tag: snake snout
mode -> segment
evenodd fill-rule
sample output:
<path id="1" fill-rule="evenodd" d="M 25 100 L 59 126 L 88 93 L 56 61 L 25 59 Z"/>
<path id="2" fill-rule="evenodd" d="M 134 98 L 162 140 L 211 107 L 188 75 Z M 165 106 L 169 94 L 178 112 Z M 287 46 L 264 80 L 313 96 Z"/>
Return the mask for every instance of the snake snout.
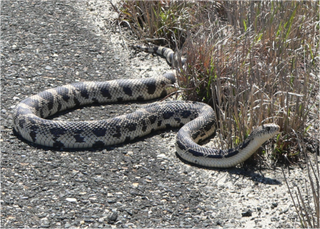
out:
<path id="1" fill-rule="evenodd" d="M 262 130 L 263 130 L 269 133 L 274 135 L 280 132 L 280 126 L 276 124 L 272 123 L 270 123 L 262 125 Z"/>

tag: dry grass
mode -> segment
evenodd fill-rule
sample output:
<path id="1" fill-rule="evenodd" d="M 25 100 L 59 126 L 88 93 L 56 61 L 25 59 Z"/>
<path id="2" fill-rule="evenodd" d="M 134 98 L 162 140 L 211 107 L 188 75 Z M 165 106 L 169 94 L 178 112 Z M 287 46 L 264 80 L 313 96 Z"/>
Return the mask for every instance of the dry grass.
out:
<path id="1" fill-rule="evenodd" d="M 320 27 L 319 18 L 319 2 L 313 1 L 298 2 L 294 1 L 222 1 L 208 2 L 164 1 L 124 1 L 119 9 L 121 21 L 126 23 L 142 41 L 159 45 L 166 45 L 176 50 L 182 48 L 177 54 L 184 53 L 187 57 L 187 62 L 184 68 L 178 68 L 178 79 L 184 99 L 202 101 L 212 105 L 216 112 L 219 122 L 219 131 L 223 139 L 229 140 L 222 147 L 233 147 L 245 139 L 254 127 L 265 123 L 274 122 L 281 126 L 281 133 L 268 144 L 272 153 L 267 155 L 263 149 L 261 154 L 255 154 L 261 156 L 266 155 L 271 157 L 274 163 L 281 162 L 291 163 L 304 160 L 308 146 L 305 144 L 305 140 L 311 141 L 315 150 L 319 155 L 319 145 L 315 146 L 319 137 L 319 72 L 319 31 Z M 306 159 L 308 174 L 306 185 L 309 189 L 302 190 L 298 187 L 292 188 L 287 184 L 296 209 L 299 215 L 302 227 L 319 227 L 319 165 L 316 159 L 314 164 Z M 313 197 L 313 202 L 306 200 L 305 196 Z"/>
<path id="2" fill-rule="evenodd" d="M 312 109 L 317 106 L 315 96 L 318 92 L 318 83 L 315 77 L 318 73 L 317 64 L 319 60 L 319 6 L 314 2 L 227 2 L 223 1 L 214 3 L 209 2 L 167 1 L 124 1 L 118 11 L 121 12 L 121 21 L 126 22 L 140 39 L 145 41 L 163 45 L 168 45 L 174 48 L 183 45 L 183 50 L 188 58 L 186 69 L 179 69 L 179 85 L 184 89 L 186 99 L 203 101 L 213 105 L 219 117 L 220 131 L 226 139 L 230 139 L 227 147 L 232 147 L 248 136 L 254 126 L 269 122 L 277 122 L 281 127 L 282 133 L 275 141 L 276 150 L 272 156 L 276 159 L 286 158 L 292 160 L 306 149 L 302 141 L 307 135 L 308 130 L 316 115 Z"/>
<path id="3" fill-rule="evenodd" d="M 229 148 L 241 141 L 251 132 L 253 127 L 267 122 L 275 122 L 281 126 L 282 133 L 276 140 L 276 153 L 272 154 L 275 159 L 289 158 L 292 160 L 304 150 L 303 140 L 312 121 L 308 119 L 311 114 L 311 109 L 316 103 L 314 97 L 318 90 L 318 86 L 315 78 L 317 58 L 319 58 L 319 36 L 316 23 L 318 6 L 310 2 L 305 3 L 295 2 L 241 2 L 237 5 L 230 6 L 227 2 L 222 2 L 225 6 L 229 23 L 214 33 L 203 28 L 199 35 L 191 36 L 185 46 L 187 51 L 188 61 L 186 71 L 181 71 L 180 78 L 180 84 L 187 88 L 195 88 L 187 95 L 187 99 L 206 101 L 214 107 L 219 117 L 220 131 L 229 141 Z"/>
<path id="4" fill-rule="evenodd" d="M 320 179 L 320 171 L 319 166 L 318 159 L 315 154 L 313 159 L 307 159 L 307 165 L 308 179 L 305 180 L 305 184 L 304 189 L 295 184 L 291 188 L 286 177 L 284 171 L 283 172 L 288 189 L 295 208 L 298 214 L 301 225 L 304 228 L 320 228 L 320 185 L 319 187 Z"/>
<path id="5" fill-rule="evenodd" d="M 270 122 L 275 122 L 281 126 L 281 133 L 274 141 L 272 158 L 276 160 L 296 161 L 301 153 L 306 151 L 304 140 L 308 135 L 308 130 L 315 118 L 318 111 L 315 96 L 318 92 L 319 84 L 315 78 L 318 73 L 317 64 L 319 60 L 319 5 L 315 2 L 271 2 L 267 1 L 251 2 L 229 2 L 225 1 L 209 2 L 167 1 L 123 1 L 121 7 L 117 8 L 120 13 L 121 21 L 126 23 L 141 40 L 159 45 L 168 45 L 174 49 L 183 45 L 183 52 L 187 57 L 187 63 L 185 68 L 177 69 L 179 73 L 178 78 L 180 87 L 185 91 L 185 99 L 203 101 L 213 106 L 219 118 L 219 127 L 224 139 L 229 139 L 226 147 L 233 147 L 245 139 L 255 126 Z"/>
<path id="6" fill-rule="evenodd" d="M 185 41 L 189 33 L 195 33 L 203 22 L 199 21 L 200 15 L 204 9 L 208 11 L 216 12 L 217 8 L 218 8 L 216 3 L 207 4 L 199 2 L 200 3 L 195 4 L 189 1 L 175 1 L 164 0 L 160 1 L 121 1 L 120 6 L 112 6 L 120 14 L 119 19 L 120 23 L 129 27 L 138 38 L 140 41 L 157 45 L 169 46 L 174 49 L 176 48 L 180 48 Z"/>

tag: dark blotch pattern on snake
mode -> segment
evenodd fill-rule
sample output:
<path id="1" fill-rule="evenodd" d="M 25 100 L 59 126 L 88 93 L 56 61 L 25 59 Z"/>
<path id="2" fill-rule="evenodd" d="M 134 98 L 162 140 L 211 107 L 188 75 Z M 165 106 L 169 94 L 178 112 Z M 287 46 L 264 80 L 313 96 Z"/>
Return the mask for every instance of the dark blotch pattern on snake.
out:
<path id="1" fill-rule="evenodd" d="M 114 80 L 103 82 L 84 82 L 66 85 L 41 92 L 24 100 L 17 105 L 14 115 L 14 130 L 25 139 L 36 144 L 46 146 L 58 148 L 93 148 L 122 143 L 147 135 L 155 130 L 174 127 L 181 127 L 176 138 L 176 145 L 177 153 L 185 160 L 199 165 L 211 167 L 232 167 L 248 158 L 266 141 L 279 132 L 279 126 L 275 124 L 266 124 L 255 129 L 249 137 L 235 149 L 224 150 L 207 148 L 198 144 L 198 142 L 205 139 L 216 131 L 216 118 L 211 107 L 201 102 L 177 101 L 156 102 L 146 106 L 132 113 L 104 120 L 90 121 L 58 121 L 44 119 L 50 116 L 68 109 L 86 105 L 111 103 L 127 101 L 148 100 L 166 96 L 174 90 L 169 86 L 176 82 L 175 74 L 170 72 L 156 78 Z M 149 48 L 136 46 L 137 49 L 152 53 L 158 54 L 166 58 L 168 63 L 175 66 L 176 63 L 185 63 L 185 59 L 176 60 L 174 53 L 171 49 L 160 47 Z"/>

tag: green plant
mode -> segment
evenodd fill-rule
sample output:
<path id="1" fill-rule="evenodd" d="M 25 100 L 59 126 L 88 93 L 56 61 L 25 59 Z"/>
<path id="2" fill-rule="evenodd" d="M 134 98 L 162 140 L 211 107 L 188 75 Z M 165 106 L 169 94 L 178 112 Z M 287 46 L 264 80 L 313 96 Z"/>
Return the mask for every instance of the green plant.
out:
<path id="1" fill-rule="evenodd" d="M 158 1 L 125 1 L 120 1 L 119 7 L 114 5 L 112 6 L 119 14 L 119 21 L 130 27 L 134 33 L 141 41 L 158 45 L 167 45 L 174 49 L 181 48 L 188 35 L 197 33 L 199 27 L 203 26 L 207 22 L 199 20 L 204 12 L 210 17 L 210 20 L 215 20 L 212 15 L 224 15 L 223 9 L 220 6 L 220 2 L 212 2 L 209 4 L 205 2 L 173 1 L 168 0 Z"/>
<path id="2" fill-rule="evenodd" d="M 120 7 L 116 9 L 120 14 L 120 21 L 128 24 L 134 33 L 140 40 L 144 40 L 147 42 L 151 42 L 158 45 L 169 45 L 174 47 L 179 41 L 183 41 L 186 37 L 186 31 L 190 30 L 192 18 L 188 10 L 188 2 L 156 1 L 122 1 Z"/>

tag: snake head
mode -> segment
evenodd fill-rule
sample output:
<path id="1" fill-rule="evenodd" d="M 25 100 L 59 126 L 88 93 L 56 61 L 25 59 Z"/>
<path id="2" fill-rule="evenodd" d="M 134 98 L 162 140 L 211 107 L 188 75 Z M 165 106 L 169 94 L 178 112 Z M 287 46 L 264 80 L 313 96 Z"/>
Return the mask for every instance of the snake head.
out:
<path id="1" fill-rule="evenodd" d="M 254 129 L 250 135 L 251 136 L 256 140 L 260 139 L 259 140 L 259 142 L 264 142 L 271 138 L 277 134 L 278 134 L 280 130 L 280 126 L 276 124 L 272 123 L 267 123 L 269 124 L 264 124 L 260 126 L 255 129 Z"/>

